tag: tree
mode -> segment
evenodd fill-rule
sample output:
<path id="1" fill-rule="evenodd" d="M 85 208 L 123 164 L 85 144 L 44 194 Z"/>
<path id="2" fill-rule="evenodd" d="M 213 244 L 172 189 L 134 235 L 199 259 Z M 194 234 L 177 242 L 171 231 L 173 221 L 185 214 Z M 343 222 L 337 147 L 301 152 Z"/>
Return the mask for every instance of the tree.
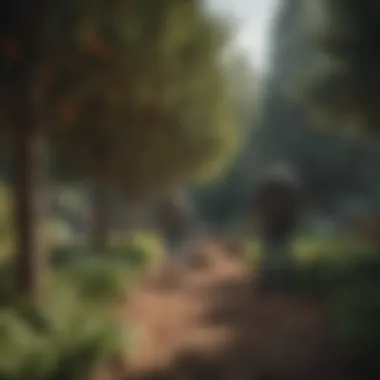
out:
<path id="1" fill-rule="evenodd" d="M 75 119 L 79 109 L 84 104 L 107 83 L 113 83 L 123 77 L 112 75 L 115 68 L 114 62 L 118 62 L 118 68 L 129 62 L 118 58 L 119 49 L 112 50 L 93 30 L 102 30 L 106 36 L 113 29 L 102 21 L 108 14 L 117 15 L 116 9 L 125 17 L 125 9 L 132 6 L 139 10 L 147 8 L 147 2 L 137 8 L 137 3 L 115 0 L 111 1 L 93 0 L 79 2 L 72 0 L 52 1 L 40 0 L 32 3 L 20 0 L 15 2 L 2 2 L 1 16 L 2 20 L 0 32 L 1 48 L 0 74 L 3 115 L 3 131 L 11 136 L 13 143 L 14 185 L 17 240 L 18 281 L 21 294 L 36 295 L 40 286 L 42 259 L 38 237 L 38 211 L 40 204 L 38 189 L 38 178 L 42 168 L 44 140 L 46 136 Z M 133 22 L 124 24 L 126 35 L 135 33 L 133 20 L 129 18 Z M 149 36 L 154 36 L 155 30 L 149 28 Z M 143 47 L 150 52 L 150 44 Z"/>
<path id="2" fill-rule="evenodd" d="M 318 49 L 321 63 L 315 69 L 311 76 L 305 78 L 306 84 L 303 89 L 309 103 L 330 120 L 341 126 L 345 129 L 373 134 L 379 134 L 378 124 L 380 116 L 378 104 L 380 99 L 379 87 L 380 83 L 379 67 L 380 59 L 380 6 L 376 0 L 361 2 L 357 0 L 343 1 L 326 0 L 317 4 L 307 1 L 303 2 L 305 19 L 307 26 L 306 31 L 310 42 Z M 316 20 L 315 14 L 320 15 Z"/>
<path id="3" fill-rule="evenodd" d="M 169 0 L 156 1 L 153 7 L 150 1 L 128 1 L 128 8 L 116 7 L 108 12 L 100 12 L 102 16 L 98 24 L 92 25 L 90 38 L 103 46 L 111 68 L 102 85 L 98 82 L 91 95 L 84 103 L 74 105 L 74 118 L 64 121 L 65 129 L 56 136 L 63 143 L 72 161 L 96 182 L 94 207 L 96 246 L 104 248 L 106 232 L 106 189 L 111 185 L 122 186 L 128 200 L 149 193 L 161 187 L 195 176 L 210 176 L 219 170 L 232 153 L 236 145 L 238 130 L 232 103 L 228 97 L 224 76 L 219 67 L 219 57 L 225 44 L 224 25 L 207 15 L 197 1 Z M 134 25 L 138 32 L 125 32 L 126 25 Z"/>
<path id="4" fill-rule="evenodd" d="M 0 11 L 2 19 L 0 33 L 1 49 L 0 74 L 3 111 L 2 130 L 6 136 L 8 131 L 13 142 L 14 188 L 17 241 L 16 252 L 17 256 L 18 280 L 19 289 L 22 294 L 34 295 L 38 293 L 41 278 L 40 273 L 42 259 L 39 250 L 37 214 L 40 202 L 37 183 L 40 173 L 43 150 L 42 127 L 46 127 L 44 121 L 45 89 L 47 82 L 46 74 L 58 57 L 62 57 L 62 53 L 71 49 L 73 40 L 71 35 L 57 18 L 59 11 L 65 2 L 40 0 L 32 3 L 20 0 L 2 2 Z"/>
<path id="5" fill-rule="evenodd" d="M 227 167 L 223 165 L 223 176 L 211 178 L 215 180 L 204 183 L 200 183 L 194 191 L 195 197 L 205 217 L 211 222 L 219 226 L 235 217 L 240 211 L 242 192 L 246 191 L 243 181 L 251 174 L 246 171 L 242 170 L 241 164 L 243 156 L 248 148 L 248 142 L 253 131 L 257 125 L 258 117 L 258 82 L 253 69 L 243 51 L 238 50 L 228 50 L 223 61 L 223 68 L 226 74 L 228 94 L 235 107 L 238 120 L 240 127 L 239 132 L 239 150 L 240 154 L 231 156 L 227 155 L 229 159 Z M 253 164 L 251 160 L 247 165 L 251 169 Z M 245 144 L 241 144 L 244 140 Z"/>
<path id="6" fill-rule="evenodd" d="M 243 51 L 236 50 L 238 51 L 231 51 L 224 64 L 227 75 L 229 88 L 237 107 L 239 119 L 246 127 L 246 131 L 250 132 L 257 123 L 259 106 L 259 80 L 248 58 Z"/>

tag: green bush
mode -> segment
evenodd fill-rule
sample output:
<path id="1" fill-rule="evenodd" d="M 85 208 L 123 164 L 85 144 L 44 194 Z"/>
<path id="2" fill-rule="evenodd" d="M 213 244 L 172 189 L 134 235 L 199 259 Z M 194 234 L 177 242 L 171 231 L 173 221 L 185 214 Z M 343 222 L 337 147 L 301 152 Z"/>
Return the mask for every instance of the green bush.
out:
<path id="1" fill-rule="evenodd" d="M 85 249 L 61 249 L 50 256 L 49 261 L 51 267 L 46 286 L 47 291 L 41 304 L 37 307 L 31 307 L 16 300 L 13 285 L 14 273 L 12 263 L 4 263 L 0 267 L 0 379 L 63 380 L 81 379 L 98 364 L 105 362 L 116 355 L 124 355 L 124 350 L 130 346 L 130 329 L 123 323 L 117 322 L 113 314 L 121 297 L 125 295 L 127 289 L 149 262 L 149 254 L 137 244 L 123 249 L 114 249 L 104 254 L 95 254 Z"/>
<path id="2" fill-rule="evenodd" d="M 129 343 L 129 331 L 125 325 L 117 322 L 110 309 L 103 306 L 77 296 L 73 290 L 69 287 L 54 291 L 44 301 L 43 305 L 37 308 L 25 305 L 0 309 L 0 379 L 29 380 L 62 380 L 81 379 L 99 363 L 107 362 L 116 355 L 123 355 Z"/>
<path id="3" fill-rule="evenodd" d="M 50 270 L 46 279 L 46 293 L 40 305 L 34 307 L 16 300 L 14 289 L 14 272 L 12 263 L 3 261 L 0 267 L 0 380 L 51 380 L 70 380 L 81 379 L 97 365 L 107 361 L 116 355 L 124 355 L 125 349 L 129 348 L 131 343 L 131 329 L 123 323 L 116 321 L 114 313 L 119 301 L 125 294 L 130 285 L 161 253 L 156 239 L 141 235 L 125 241 L 118 247 L 113 247 L 105 252 L 96 254 L 83 247 L 57 248 L 50 255 L 48 261 Z"/>
<path id="4" fill-rule="evenodd" d="M 131 282 L 135 280 L 139 273 L 133 267 L 126 265 L 120 258 L 106 257 L 98 257 L 89 257 L 69 263 L 63 268 L 56 270 L 56 274 L 53 281 L 57 282 L 58 287 L 60 282 L 73 284 L 83 299 L 90 299 L 94 301 L 117 300 L 124 296 Z"/>
<path id="5" fill-rule="evenodd" d="M 55 250 L 50 256 L 49 260 L 54 270 L 55 276 L 53 277 L 55 282 L 63 281 L 72 283 L 80 293 L 82 297 L 96 300 L 119 299 L 125 295 L 126 288 L 148 267 L 151 265 L 158 255 L 157 251 L 152 253 L 153 249 L 149 249 L 137 240 L 133 240 L 127 245 L 120 247 L 112 247 L 103 253 L 94 253 L 87 249 L 82 247 L 78 247 Z"/>
<path id="6" fill-rule="evenodd" d="M 164 250 L 162 242 L 157 235 L 153 234 L 143 233 L 136 233 L 127 235 L 125 239 L 120 246 L 122 247 L 118 249 L 123 258 L 129 262 L 134 264 L 144 269 L 153 264 L 162 258 L 164 254 Z"/>
<path id="7" fill-rule="evenodd" d="M 95 253 L 89 248 L 85 246 L 63 247 L 57 248 L 52 251 L 49 257 L 49 261 L 53 267 L 57 268 L 76 265 L 82 265 L 82 262 L 95 257 L 114 261 L 118 259 L 120 264 L 131 267 L 135 270 L 144 270 L 162 257 L 163 253 L 162 245 L 156 236 L 145 234 L 135 234 L 132 236 L 128 236 L 122 241 L 119 240 L 119 244 L 108 247 L 105 252 Z"/>
<path id="8" fill-rule="evenodd" d="M 317 296 L 322 301 L 335 324 L 337 333 L 343 344 L 353 352 L 353 362 L 362 373 L 380 376 L 380 262 L 380 256 L 358 253 L 355 255 L 351 254 L 346 258 L 342 257 L 338 259 L 331 255 L 324 255 L 320 259 L 316 258 L 306 263 L 299 264 L 296 274 L 298 289 L 310 296 Z"/>

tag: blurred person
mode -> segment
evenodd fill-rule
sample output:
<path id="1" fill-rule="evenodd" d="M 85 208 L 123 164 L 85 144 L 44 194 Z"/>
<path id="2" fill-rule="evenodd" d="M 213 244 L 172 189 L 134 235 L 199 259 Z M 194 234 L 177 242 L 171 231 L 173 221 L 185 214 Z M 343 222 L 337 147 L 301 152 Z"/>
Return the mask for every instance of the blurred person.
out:
<path id="1" fill-rule="evenodd" d="M 159 225 L 159 228 L 164 238 L 166 246 L 168 258 L 172 261 L 181 261 L 184 257 L 190 248 L 190 242 L 197 237 L 196 236 L 199 231 L 198 227 L 199 227 L 198 219 L 195 208 L 187 194 L 181 190 L 174 190 L 160 200 L 157 211 L 157 221 Z"/>
<path id="2" fill-rule="evenodd" d="M 291 243 L 292 234 L 295 230 L 300 212 L 301 200 L 300 186 L 298 178 L 296 174 L 290 166 L 283 162 L 279 162 L 271 165 L 266 168 L 260 180 L 257 193 L 254 200 L 254 211 L 262 247 L 260 269 L 260 277 L 264 286 L 274 284 L 283 277 L 280 271 L 286 268 L 291 269 L 293 265 L 293 254 L 290 243 Z"/>

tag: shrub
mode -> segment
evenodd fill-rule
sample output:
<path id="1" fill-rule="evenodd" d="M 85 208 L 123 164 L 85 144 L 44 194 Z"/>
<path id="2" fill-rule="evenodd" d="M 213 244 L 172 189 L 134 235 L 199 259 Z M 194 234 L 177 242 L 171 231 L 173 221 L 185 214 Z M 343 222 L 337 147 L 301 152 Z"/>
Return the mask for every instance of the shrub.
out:
<path id="1" fill-rule="evenodd" d="M 95 253 L 89 248 L 85 246 L 63 247 L 57 248 L 52 251 L 49 257 L 49 261 L 53 266 L 57 268 L 76 265 L 77 264 L 81 265 L 90 258 L 102 258 L 105 260 L 121 260 L 120 264 L 127 266 L 132 267 L 136 270 L 143 270 L 152 265 L 163 256 L 163 249 L 157 237 L 153 235 L 143 234 L 135 234 L 132 236 L 127 236 L 123 241 L 119 241 L 119 244 L 109 247 L 105 252 Z"/>
<path id="2" fill-rule="evenodd" d="M 90 303 L 80 298 L 71 297 L 67 297 L 58 299 L 50 305 L 45 305 L 36 309 L 24 306 L 19 308 L 3 308 L 0 312 L 0 379 L 29 380 L 62 380 L 81 379 L 99 363 L 106 362 L 116 355 L 124 355 L 128 342 L 128 337 L 126 327 L 115 320 L 110 311 Z"/>
<path id="3" fill-rule="evenodd" d="M 56 274 L 53 281 L 57 282 L 58 287 L 60 282 L 65 283 L 71 283 L 77 290 L 83 299 L 90 299 L 94 301 L 117 300 L 123 297 L 132 281 L 134 281 L 138 274 L 132 267 L 127 265 L 119 258 L 105 257 L 98 257 L 88 257 L 68 263 L 65 267 L 61 267 L 60 270 L 56 270 Z"/>
<path id="4" fill-rule="evenodd" d="M 124 350 L 130 347 L 131 331 L 125 324 L 116 320 L 114 313 L 119 300 L 124 296 L 132 281 L 160 255 L 157 240 L 139 237 L 127 241 L 120 247 L 112 248 L 103 254 L 96 254 L 83 247 L 63 248 L 55 249 L 50 256 L 48 262 L 51 268 L 48 274 L 46 287 L 47 291 L 42 303 L 36 308 L 16 300 L 13 284 L 14 274 L 12 262 L 2 262 L 0 272 L 0 379 L 28 380 L 65 380 L 82 379 L 96 366 L 119 354 L 125 357 Z"/>
<path id="5" fill-rule="evenodd" d="M 138 265 L 121 254 L 114 252 L 109 255 L 95 255 L 87 250 L 62 250 L 49 258 L 52 268 L 49 273 L 46 286 L 47 291 L 42 302 L 37 308 L 16 300 L 13 285 L 13 265 L 7 262 L 0 266 L 0 379 L 29 380 L 64 380 L 81 379 L 96 366 L 117 355 L 125 357 L 124 352 L 130 343 L 130 329 L 123 323 L 117 321 L 114 313 L 120 297 L 124 296 L 130 284 L 140 272 L 135 269 Z"/>
<path id="6" fill-rule="evenodd" d="M 140 267 L 141 269 L 145 269 L 150 266 L 155 264 L 159 260 L 164 256 L 164 250 L 162 242 L 155 234 L 141 233 L 135 233 L 131 235 L 127 235 L 125 240 L 119 249 L 120 254 L 127 262 L 132 263 L 136 266 Z"/>
<path id="7" fill-rule="evenodd" d="M 144 246 L 142 242 L 136 239 L 120 247 L 112 247 L 103 253 L 94 253 L 84 247 L 62 248 L 54 251 L 50 256 L 49 261 L 53 268 L 55 275 L 52 280 L 57 281 L 69 282 L 75 285 L 83 298 L 90 298 L 95 300 L 119 299 L 125 295 L 126 289 L 138 276 L 150 266 L 159 255 L 159 250 L 154 251 Z"/>
<path id="8" fill-rule="evenodd" d="M 346 258 L 337 259 L 333 256 L 325 255 L 319 261 L 316 257 L 313 261 L 300 265 L 296 272 L 298 288 L 309 295 L 317 295 L 323 303 L 335 324 L 338 336 L 344 345 L 349 348 L 353 355 L 353 364 L 362 375 L 380 376 L 380 277 L 380 256 L 357 253 L 357 255 L 351 254 Z"/>

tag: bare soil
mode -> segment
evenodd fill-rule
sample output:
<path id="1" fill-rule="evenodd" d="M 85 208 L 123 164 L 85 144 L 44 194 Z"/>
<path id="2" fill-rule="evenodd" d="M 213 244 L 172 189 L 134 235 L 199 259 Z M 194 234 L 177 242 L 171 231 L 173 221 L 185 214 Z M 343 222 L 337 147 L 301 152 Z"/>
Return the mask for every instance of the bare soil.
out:
<path id="1" fill-rule="evenodd" d="M 317 304 L 282 291 L 263 294 L 258 288 L 254 273 L 242 259 L 225 251 L 213 240 L 203 242 L 199 252 L 186 265 L 170 267 L 167 263 L 138 284 L 130 296 L 125 312 L 126 319 L 135 326 L 138 338 L 134 353 L 129 359 L 127 380 L 173 379 L 242 380 L 254 379 L 261 380 L 332 380 L 349 379 L 344 372 L 345 364 L 329 322 Z"/>

